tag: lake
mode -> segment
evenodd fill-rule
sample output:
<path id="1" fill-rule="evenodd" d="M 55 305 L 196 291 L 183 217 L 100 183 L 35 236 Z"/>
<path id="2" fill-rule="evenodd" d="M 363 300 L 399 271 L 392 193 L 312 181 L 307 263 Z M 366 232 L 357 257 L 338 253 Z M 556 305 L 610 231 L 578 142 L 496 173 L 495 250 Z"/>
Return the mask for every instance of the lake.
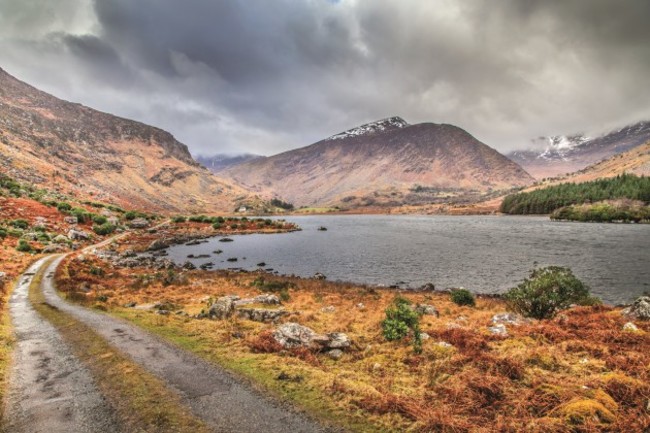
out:
<path id="1" fill-rule="evenodd" d="M 319 271 L 329 279 L 390 286 L 400 283 L 400 287 L 417 287 L 430 282 L 438 288 L 464 287 L 478 293 L 500 293 L 521 282 L 532 268 L 553 265 L 568 266 L 582 280 L 592 288 L 592 292 L 609 304 L 629 303 L 650 289 L 650 225 L 601 224 L 554 222 L 545 217 L 493 216 L 393 216 L 377 215 L 345 216 L 299 216 L 286 218 L 302 227 L 300 233 L 230 236 L 235 242 L 218 242 L 219 237 L 195 246 L 178 245 L 169 248 L 169 258 L 180 264 L 188 260 L 198 265 L 212 260 L 216 269 L 237 267 L 253 271 L 261 261 L 278 273 L 310 277 Z M 210 254 L 210 259 L 187 259 L 188 254 Z M 223 250 L 222 255 L 211 254 L 217 249 Z M 228 262 L 226 258 L 238 258 L 237 262 Z M 327 227 L 327 231 L 317 231 L 319 226 Z"/>

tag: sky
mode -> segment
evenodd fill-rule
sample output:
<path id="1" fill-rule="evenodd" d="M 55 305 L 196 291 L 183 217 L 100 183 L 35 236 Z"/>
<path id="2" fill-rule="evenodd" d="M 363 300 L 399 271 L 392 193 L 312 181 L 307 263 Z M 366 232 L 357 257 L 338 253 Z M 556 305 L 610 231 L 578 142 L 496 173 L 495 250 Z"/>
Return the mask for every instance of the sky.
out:
<path id="1" fill-rule="evenodd" d="M 530 141 L 539 136 L 579 133 L 594 135 L 641 120 L 650 120 L 650 1 L 644 0 L 285 0 L 0 0 L 0 66 L 12 75 L 58 97 L 163 128 L 188 145 L 194 155 L 253 153 L 269 155 L 306 145 L 361 124 L 397 114 L 410 123 L 429 122 L 455 124 L 501 152 L 532 146 Z"/>

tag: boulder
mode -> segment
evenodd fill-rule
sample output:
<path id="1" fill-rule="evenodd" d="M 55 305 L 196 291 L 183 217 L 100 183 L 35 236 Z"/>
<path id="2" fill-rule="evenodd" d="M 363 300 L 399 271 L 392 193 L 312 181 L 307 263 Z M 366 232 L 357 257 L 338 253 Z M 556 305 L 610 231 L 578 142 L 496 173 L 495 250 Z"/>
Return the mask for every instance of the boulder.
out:
<path id="1" fill-rule="evenodd" d="M 80 230 L 70 229 L 67 235 L 70 240 L 86 240 L 90 239 L 90 235 L 86 232 L 82 230 Z"/>
<path id="2" fill-rule="evenodd" d="M 508 334 L 506 326 L 503 324 L 498 324 L 491 327 L 488 327 L 488 330 L 491 334 L 503 336 L 507 336 Z"/>
<path id="3" fill-rule="evenodd" d="M 432 305 L 426 304 L 418 304 L 415 308 L 415 310 L 418 314 L 423 315 L 429 315 L 437 317 L 439 317 L 439 313 L 437 309 Z"/>
<path id="4" fill-rule="evenodd" d="M 328 306 L 321 308 L 321 312 L 326 313 L 332 313 L 336 311 L 336 309 L 334 306 L 330 305 L 331 306 Z"/>
<path id="5" fill-rule="evenodd" d="M 341 349 L 350 347 L 351 343 L 350 339 L 346 334 L 342 333 L 327 333 L 328 341 L 325 345 L 326 348 L 331 349 Z"/>
<path id="6" fill-rule="evenodd" d="M 235 302 L 238 297 L 230 296 L 225 296 L 217 299 L 210 307 L 208 313 L 209 317 L 214 318 L 221 319 L 225 319 L 231 317 L 235 310 Z"/>
<path id="7" fill-rule="evenodd" d="M 309 328 L 294 322 L 289 322 L 278 327 L 273 334 L 273 338 L 283 347 L 288 349 L 300 347 L 305 347 L 322 350 L 343 349 L 350 347 L 351 342 L 348 336 L 343 333 L 331 333 L 324 335 L 316 333 Z"/>
<path id="8" fill-rule="evenodd" d="M 628 323 L 625 323 L 622 329 L 624 330 L 622 331 L 637 332 L 639 331 L 639 329 L 635 324 L 631 322 L 626 322 Z"/>
<path id="9" fill-rule="evenodd" d="M 253 303 L 257 303 L 273 305 L 278 305 L 281 303 L 279 298 L 277 295 L 273 294 L 263 294 L 253 298 Z"/>
<path id="10" fill-rule="evenodd" d="M 312 344 L 316 333 L 309 328 L 293 322 L 289 322 L 282 325 L 277 328 L 272 335 L 275 340 L 284 348 L 310 347 Z"/>
<path id="11" fill-rule="evenodd" d="M 326 276 L 323 274 L 319 272 L 317 272 L 313 277 L 314 279 L 319 280 L 326 280 Z"/>
<path id="12" fill-rule="evenodd" d="M 518 326 L 525 323 L 527 321 L 523 317 L 517 314 L 504 312 L 506 313 L 500 313 L 496 314 L 492 317 L 491 321 L 493 325 L 504 324 Z"/>
<path id="13" fill-rule="evenodd" d="M 162 237 L 151 242 L 147 249 L 149 251 L 156 251 L 164 249 L 168 247 L 169 246 L 168 242 L 164 239 Z"/>
<path id="14" fill-rule="evenodd" d="M 182 266 L 183 269 L 188 270 L 192 270 L 196 269 L 196 267 L 192 262 L 188 261 L 186 261 Z"/>
<path id="15" fill-rule="evenodd" d="M 7 279 L 7 274 L 4 272 L 0 272 L 0 287 L 4 284 Z"/>
<path id="16" fill-rule="evenodd" d="M 282 309 L 273 309 L 251 308 L 244 308 L 242 309 L 236 309 L 237 316 L 243 319 L 266 323 L 271 322 L 275 322 L 284 316 L 288 314 L 288 312 Z"/>
<path id="17" fill-rule="evenodd" d="M 150 223 L 147 219 L 143 218 L 138 218 L 131 220 L 127 225 L 131 228 L 137 229 L 141 229 L 149 227 Z"/>
<path id="18" fill-rule="evenodd" d="M 650 296 L 642 296 L 637 299 L 631 306 L 623 310 L 623 314 L 627 316 L 641 320 L 650 320 Z"/>
<path id="19" fill-rule="evenodd" d="M 64 222 L 67 224 L 77 224 L 78 222 L 78 218 L 75 216 L 65 216 L 64 218 Z"/>
<path id="20" fill-rule="evenodd" d="M 435 291 L 435 285 L 432 283 L 427 283 L 425 284 L 418 289 L 421 291 Z"/>

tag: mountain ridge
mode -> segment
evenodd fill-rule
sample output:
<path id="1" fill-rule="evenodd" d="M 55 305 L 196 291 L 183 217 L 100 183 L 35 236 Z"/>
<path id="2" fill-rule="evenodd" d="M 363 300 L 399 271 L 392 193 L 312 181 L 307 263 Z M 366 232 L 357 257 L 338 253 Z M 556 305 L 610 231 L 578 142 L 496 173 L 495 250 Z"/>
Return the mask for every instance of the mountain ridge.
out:
<path id="1" fill-rule="evenodd" d="M 547 143 L 542 151 L 531 150 L 512 151 L 506 155 L 526 169 L 530 174 L 539 179 L 572 173 L 617 154 L 622 153 L 644 143 L 650 139 L 650 121 L 641 121 L 611 131 L 597 137 L 587 137 L 581 134 L 575 134 L 567 136 L 540 137 L 534 141 Z"/>
<path id="2" fill-rule="evenodd" d="M 211 174 L 194 161 L 186 145 L 176 140 L 172 134 L 159 128 L 99 111 L 79 104 L 62 100 L 21 81 L 0 68 L 0 166 L 9 174 L 18 179 L 38 185 L 54 184 L 61 190 L 75 191 L 88 196 L 112 200 L 132 207 L 171 212 L 191 209 L 230 210 L 241 200 L 250 198 L 246 191 Z"/>
<path id="3" fill-rule="evenodd" d="M 410 125 L 396 115 L 377 122 L 361 125 L 307 146 L 232 167 L 224 171 L 222 175 L 251 190 L 264 195 L 281 197 L 300 205 L 335 204 L 348 201 L 351 196 L 359 197 L 383 195 L 394 198 L 387 201 L 397 201 L 418 184 L 441 191 L 506 189 L 531 183 L 533 179 L 516 164 L 455 125 L 424 123 Z M 388 119 L 399 119 L 382 128 L 365 128 Z M 363 132 L 349 134 L 349 130 Z"/>

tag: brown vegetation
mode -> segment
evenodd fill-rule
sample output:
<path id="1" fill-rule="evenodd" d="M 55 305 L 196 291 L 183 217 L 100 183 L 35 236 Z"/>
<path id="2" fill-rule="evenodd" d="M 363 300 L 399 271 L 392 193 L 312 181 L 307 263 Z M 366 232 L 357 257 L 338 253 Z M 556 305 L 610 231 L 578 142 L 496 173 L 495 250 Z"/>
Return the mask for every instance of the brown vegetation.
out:
<path id="1" fill-rule="evenodd" d="M 209 299 L 228 294 L 248 297 L 260 293 L 252 284 L 257 274 L 193 271 L 181 273 L 174 284 L 166 284 L 149 269 L 116 269 L 90 256 L 83 261 L 70 259 L 60 269 L 57 279 L 68 295 L 89 305 L 101 303 L 108 311 L 133 321 L 247 377 L 319 415 L 334 419 L 357 431 L 484 432 L 577 432 L 616 431 L 643 432 L 650 427 L 650 415 L 647 411 L 650 395 L 650 323 L 636 322 L 639 332 L 622 331 L 626 319 L 617 308 L 603 306 L 570 308 L 550 321 L 534 321 L 518 326 L 508 326 L 508 336 L 492 335 L 487 329 L 494 314 L 506 310 L 500 299 L 478 297 L 476 308 L 455 306 L 447 293 L 401 293 L 412 302 L 436 305 L 441 317 L 422 316 L 420 326 L 431 337 L 423 342 L 422 354 L 415 354 L 408 341 L 388 342 L 383 338 L 380 324 L 395 295 L 393 291 L 366 286 L 263 275 L 267 281 L 289 281 L 289 298 L 284 307 L 294 313 L 291 319 L 322 333 L 345 332 L 353 339 L 353 347 L 336 361 L 321 353 L 304 349 L 283 351 L 271 337 L 274 326 L 235 318 L 226 321 L 200 320 L 190 317 L 206 308 Z M 147 307 L 164 300 L 187 314 L 160 316 Z M 92 267 L 102 268 L 105 273 L 100 279 L 91 272 Z M 136 308 L 122 308 L 128 302 L 137 302 Z"/>

